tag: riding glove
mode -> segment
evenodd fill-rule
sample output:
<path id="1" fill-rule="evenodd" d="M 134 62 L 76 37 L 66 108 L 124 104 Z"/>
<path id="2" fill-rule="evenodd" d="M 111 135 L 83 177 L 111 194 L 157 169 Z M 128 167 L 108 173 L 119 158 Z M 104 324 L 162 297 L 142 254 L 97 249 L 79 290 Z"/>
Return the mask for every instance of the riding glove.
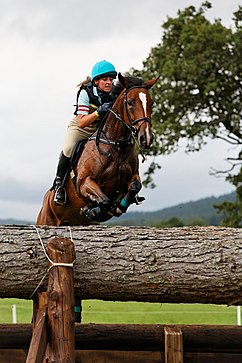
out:
<path id="1" fill-rule="evenodd" d="M 100 106 L 98 108 L 96 112 L 97 112 L 99 116 L 104 116 L 105 113 L 109 111 L 110 108 L 111 110 L 112 104 L 111 102 L 106 102 L 108 103 L 104 103 Z"/>

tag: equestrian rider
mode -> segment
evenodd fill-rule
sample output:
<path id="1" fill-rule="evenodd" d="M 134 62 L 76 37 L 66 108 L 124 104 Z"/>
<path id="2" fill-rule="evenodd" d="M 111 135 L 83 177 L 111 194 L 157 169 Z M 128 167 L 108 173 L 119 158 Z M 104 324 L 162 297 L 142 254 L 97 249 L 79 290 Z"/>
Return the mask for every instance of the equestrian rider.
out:
<path id="1" fill-rule="evenodd" d="M 77 103 L 73 118 L 69 123 L 64 143 L 64 146 L 59 159 L 54 185 L 55 194 L 54 195 L 54 202 L 58 205 L 64 205 L 66 201 L 65 181 L 70 169 L 70 159 L 75 146 L 80 140 L 84 140 L 90 137 L 97 129 L 101 121 L 111 107 L 113 99 L 111 92 L 113 81 L 117 75 L 115 68 L 110 62 L 104 60 L 96 63 L 92 68 L 91 77 L 79 85 L 80 87 L 77 96 Z"/>

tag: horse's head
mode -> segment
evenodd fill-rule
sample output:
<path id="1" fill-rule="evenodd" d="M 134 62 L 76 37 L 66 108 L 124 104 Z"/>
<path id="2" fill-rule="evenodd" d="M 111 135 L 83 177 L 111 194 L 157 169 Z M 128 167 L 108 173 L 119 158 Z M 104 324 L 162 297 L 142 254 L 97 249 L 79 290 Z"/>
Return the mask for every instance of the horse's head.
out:
<path id="1" fill-rule="evenodd" d="M 153 139 L 151 119 L 152 107 L 153 102 L 151 97 L 149 93 L 149 89 L 155 84 L 159 77 L 144 83 L 141 79 L 137 78 L 131 77 L 132 83 L 129 77 L 124 77 L 119 73 L 119 81 L 125 89 L 122 94 L 124 98 L 124 121 L 131 129 L 133 133 L 137 137 L 139 144 L 142 148 L 147 149 L 151 146 Z"/>

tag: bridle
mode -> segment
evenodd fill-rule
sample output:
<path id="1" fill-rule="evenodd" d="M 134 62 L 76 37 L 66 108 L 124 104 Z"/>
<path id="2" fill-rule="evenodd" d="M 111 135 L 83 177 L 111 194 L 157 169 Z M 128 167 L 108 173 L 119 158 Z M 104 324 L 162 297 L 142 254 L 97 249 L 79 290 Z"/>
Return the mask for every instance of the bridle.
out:
<path id="1" fill-rule="evenodd" d="M 119 114 L 112 109 L 109 109 L 109 112 L 113 114 L 117 120 L 119 120 L 122 126 L 130 131 L 130 135 L 138 148 L 140 153 L 142 157 L 142 162 L 145 162 L 145 157 L 137 141 L 137 137 L 141 127 L 145 123 L 149 123 L 151 126 L 151 118 L 147 117 L 143 117 L 133 120 L 129 112 L 128 107 L 128 101 L 127 96 L 130 91 L 137 88 L 142 89 L 146 89 L 146 86 L 133 86 L 124 91 L 124 99 L 123 104 L 129 124 L 126 123 L 120 114 Z M 96 136 L 91 136 L 88 140 L 96 140 L 96 144 L 99 151 L 101 153 L 108 156 L 112 155 L 108 152 L 101 150 L 99 146 L 99 142 L 107 144 L 113 147 L 120 147 L 119 142 L 101 138 L 101 133 L 107 117 L 109 115 L 107 114 L 102 121 L 100 125 Z M 133 145 L 133 144 L 129 139 L 128 146 Z M 141 122 L 137 129 L 134 125 Z"/>
<path id="2" fill-rule="evenodd" d="M 146 87 L 144 86 L 133 86 L 125 91 L 124 94 L 124 106 L 129 123 L 129 125 L 128 125 L 123 121 L 128 128 L 129 128 L 131 132 L 134 137 L 137 137 L 138 134 L 142 125 L 145 123 L 149 123 L 151 126 L 151 119 L 147 117 L 144 117 L 133 120 L 132 119 L 129 112 L 128 108 L 128 104 L 127 95 L 130 91 L 136 88 L 141 88 L 146 89 Z M 141 122 L 142 120 L 142 123 L 137 127 L 139 128 L 134 127 L 137 123 Z"/>
<path id="3" fill-rule="evenodd" d="M 142 125 L 147 122 L 148 123 L 151 125 L 151 118 L 147 117 L 144 117 L 133 120 L 132 119 L 129 112 L 128 108 L 128 104 L 127 95 L 130 91 L 136 88 L 141 88 L 146 89 L 146 87 L 144 86 L 132 86 L 124 92 L 124 100 L 123 105 L 124 103 L 124 109 L 126 112 L 127 117 L 129 122 L 129 124 L 126 124 L 124 120 L 121 116 L 121 115 L 115 112 L 114 110 L 110 109 L 109 110 L 121 123 L 123 126 L 124 127 L 128 128 L 133 136 L 133 137 L 137 137 L 138 134 Z M 134 127 L 137 123 L 141 122 L 142 121 L 138 128 Z"/>

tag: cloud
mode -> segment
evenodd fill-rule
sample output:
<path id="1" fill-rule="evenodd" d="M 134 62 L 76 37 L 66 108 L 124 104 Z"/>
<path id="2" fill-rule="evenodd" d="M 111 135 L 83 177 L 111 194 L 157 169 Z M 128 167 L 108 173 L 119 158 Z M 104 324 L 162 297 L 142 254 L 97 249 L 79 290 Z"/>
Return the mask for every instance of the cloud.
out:
<path id="1" fill-rule="evenodd" d="M 162 35 L 161 26 L 168 16 L 176 16 L 177 10 L 191 5 L 191 0 L 171 0 L 167 2 L 157 0 L 121 1 L 105 0 L 101 2 L 96 0 L 85 2 L 81 0 L 5 0 L 1 2 L 0 23 L 0 34 L 1 42 L 0 93 L 1 97 L 0 110 L 1 129 L 0 138 L 1 169 L 0 182 L 0 218 L 9 217 L 34 218 L 46 190 L 50 187 L 54 177 L 58 157 L 62 147 L 66 127 L 72 115 L 77 83 L 84 79 L 96 61 L 106 59 L 114 63 L 118 71 L 125 72 L 132 67 L 141 68 L 152 47 L 159 43 Z M 154 210 L 160 204 L 166 206 L 190 199 L 227 190 L 228 183 L 216 184 L 211 182 L 212 178 L 208 176 L 209 163 L 216 167 L 218 160 L 217 155 L 213 160 L 210 153 L 201 154 L 199 169 L 193 156 L 188 159 L 182 152 L 179 157 L 161 158 L 163 167 L 156 177 L 157 189 L 144 191 L 148 198 L 142 208 Z M 214 8 L 208 11 L 211 17 L 220 17 L 229 24 L 233 11 L 238 10 L 239 0 L 231 1 L 213 0 Z M 201 0 L 194 0 L 195 7 L 201 5 Z M 186 168 L 189 159 L 190 169 Z M 218 157 L 223 160 L 222 154 Z"/>
<path id="2" fill-rule="evenodd" d="M 159 19 L 165 11 L 165 5 L 160 2 L 151 0 L 149 5 L 153 12 L 147 11 L 147 1 L 141 0 L 137 3 L 136 1 L 123 0 L 121 4 L 112 0 L 106 0 L 102 2 L 95 0 L 90 0 L 86 2 L 78 0 L 70 0 L 66 1 L 54 0 L 49 1 L 45 0 L 38 1 L 22 0 L 21 3 L 17 0 L 11 0 L 2 6 L 0 17 L 2 34 L 8 34 L 24 36 L 29 40 L 38 38 L 47 41 L 78 42 L 90 43 L 90 42 L 114 36 L 120 37 L 120 30 L 124 35 L 133 31 L 138 32 L 142 32 L 145 38 L 151 30 L 148 25 L 151 19 Z"/>
<path id="3" fill-rule="evenodd" d="M 7 36 L 14 35 L 18 37 L 24 36 L 28 41 L 39 40 L 47 42 L 68 42 L 81 44 L 99 41 L 111 37 L 116 37 L 118 47 L 118 39 L 124 35 L 134 33 L 142 35 L 143 39 L 150 38 L 155 35 L 157 31 L 168 16 L 176 16 L 178 8 L 182 9 L 190 5 L 201 6 L 202 1 L 198 0 L 191 1 L 187 0 L 170 0 L 169 3 L 157 0 L 150 0 L 147 4 L 146 0 L 133 1 L 127 0 L 123 0 L 121 3 L 110 0 L 99 1 L 95 0 L 90 0 L 86 2 L 78 0 L 39 0 L 35 1 L 29 0 L 9 0 L 1 4 L 0 25 L 1 36 Z M 221 17 L 227 20 L 234 10 L 239 1 L 234 2 L 217 0 L 212 0 L 213 8 L 207 12 L 212 17 Z"/>

